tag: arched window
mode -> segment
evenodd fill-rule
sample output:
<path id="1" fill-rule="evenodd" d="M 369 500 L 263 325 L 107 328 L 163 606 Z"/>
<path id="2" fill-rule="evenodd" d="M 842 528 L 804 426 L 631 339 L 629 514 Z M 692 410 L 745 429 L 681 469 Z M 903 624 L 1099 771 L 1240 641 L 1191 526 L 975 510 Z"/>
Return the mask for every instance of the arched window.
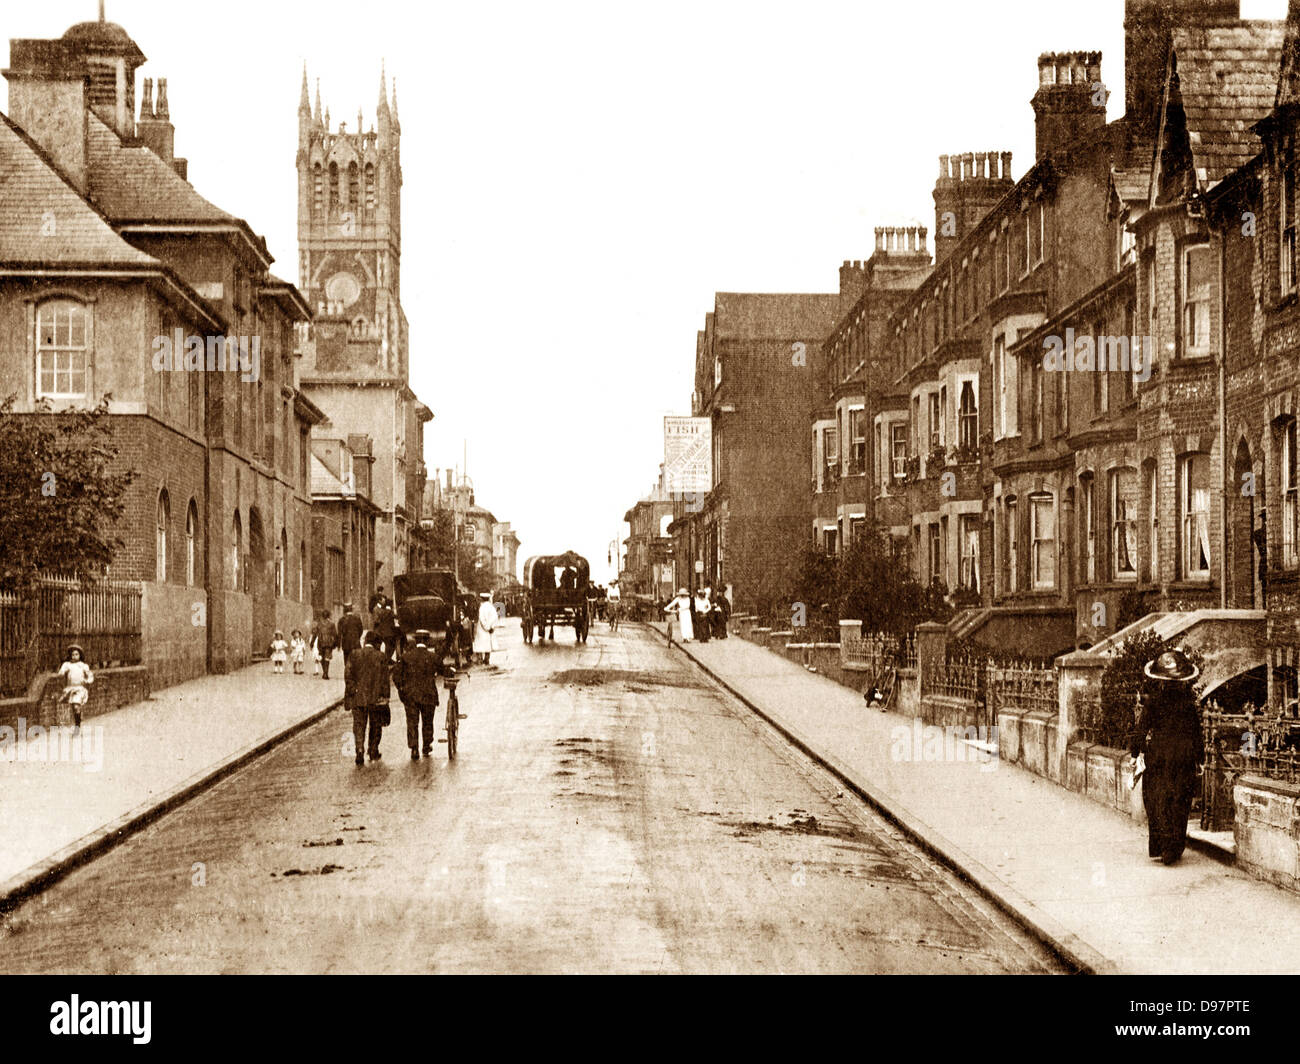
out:
<path id="1" fill-rule="evenodd" d="M 368 210 L 374 210 L 377 202 L 376 192 L 375 169 L 373 163 L 367 163 L 365 170 L 365 192 L 366 198 L 365 205 Z"/>
<path id="2" fill-rule="evenodd" d="M 360 187 L 359 170 L 356 162 L 354 161 L 349 164 L 348 171 L 348 204 L 349 208 L 354 209 L 360 204 Z"/>
<path id="3" fill-rule="evenodd" d="M 82 304 L 69 300 L 56 300 L 42 304 L 39 310 L 37 326 L 36 383 L 37 397 L 64 398 L 82 398 L 86 396 L 87 382 L 88 346 L 87 312 Z"/>
<path id="4" fill-rule="evenodd" d="M 316 163 L 313 169 L 313 201 L 314 209 L 319 210 L 323 207 L 324 185 L 323 172 L 320 163 Z"/>
<path id="5" fill-rule="evenodd" d="M 332 209 L 338 206 L 339 200 L 339 175 L 337 163 L 331 162 L 329 166 L 329 207 Z"/>
<path id="6" fill-rule="evenodd" d="M 1110 550 L 1111 580 L 1135 580 L 1137 575 L 1137 542 L 1138 482 L 1136 470 L 1131 468 L 1119 468 L 1110 473 L 1110 519 L 1111 523 Z"/>
<path id="7" fill-rule="evenodd" d="M 191 500 L 188 507 L 186 521 L 186 586 L 194 586 L 196 582 L 196 541 L 198 520 L 196 502 Z"/>
<path id="8" fill-rule="evenodd" d="M 169 500 L 165 489 L 159 492 L 156 509 L 156 581 L 163 584 L 167 578 L 167 546 L 169 515 Z"/>
<path id="9" fill-rule="evenodd" d="M 241 569 L 242 553 L 242 525 L 239 513 L 235 512 L 232 529 L 232 549 L 231 560 L 232 590 L 237 591 L 243 590 L 241 581 L 242 575 Z"/>

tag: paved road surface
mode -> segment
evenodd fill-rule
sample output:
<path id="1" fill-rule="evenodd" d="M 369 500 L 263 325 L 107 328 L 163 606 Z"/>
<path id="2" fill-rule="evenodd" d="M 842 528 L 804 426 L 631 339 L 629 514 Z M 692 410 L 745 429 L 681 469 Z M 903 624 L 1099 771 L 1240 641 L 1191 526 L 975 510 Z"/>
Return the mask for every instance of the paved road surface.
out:
<path id="1" fill-rule="evenodd" d="M 556 642 L 523 646 L 516 622 L 505 631 L 506 650 L 462 685 L 461 759 L 450 765 L 440 744 L 431 761 L 410 762 L 398 706 L 383 742 L 384 761 L 358 769 L 352 762 L 350 718 L 336 714 L 10 914 L 0 925 L 0 971 L 117 973 L 304 972 L 905 972 L 972 973 L 1060 971 L 1056 960 L 978 895 L 937 865 L 674 653 L 634 626 L 612 635 L 599 623 L 584 648 L 565 630 Z"/>

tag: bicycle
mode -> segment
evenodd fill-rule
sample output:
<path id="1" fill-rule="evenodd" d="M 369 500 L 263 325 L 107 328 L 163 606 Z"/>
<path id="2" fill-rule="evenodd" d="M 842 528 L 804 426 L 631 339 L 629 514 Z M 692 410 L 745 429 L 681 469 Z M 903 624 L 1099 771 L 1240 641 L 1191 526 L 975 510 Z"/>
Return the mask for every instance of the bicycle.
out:
<path id="1" fill-rule="evenodd" d="M 458 723 L 460 718 L 457 691 L 459 679 L 454 668 L 449 668 L 444 679 L 444 689 L 447 695 L 446 722 L 448 753 L 449 761 L 454 761 L 457 755 L 458 739 Z"/>

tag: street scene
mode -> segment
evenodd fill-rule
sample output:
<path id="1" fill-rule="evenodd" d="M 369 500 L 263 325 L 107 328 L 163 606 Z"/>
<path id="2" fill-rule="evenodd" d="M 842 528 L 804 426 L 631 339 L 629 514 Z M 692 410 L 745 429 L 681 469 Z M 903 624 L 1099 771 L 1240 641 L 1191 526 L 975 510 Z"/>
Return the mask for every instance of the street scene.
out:
<path id="1" fill-rule="evenodd" d="M 297 5 L 233 0 L 207 44 L 257 73 L 221 86 L 186 62 L 197 17 L 157 0 L 60 0 L 2 16 L 9 47 L 0 146 L 0 975 L 1290 975 L 1300 953 L 1300 325 L 1296 138 L 1300 135 L 1300 0 L 1114 0 L 1095 6 L 1010 4 L 1004 18 L 941 1 L 897 11 L 831 1 L 783 14 L 725 1 L 663 10 L 652 26 L 614 5 L 431 6 L 416 13 L 385 0 L 346 34 Z M 1162 990 L 1088 1012 L 1098 1038 L 1252 1038 L 1265 1019 L 1239 986 L 1231 996 Z M 150 1039 L 146 1012 L 75 997 L 50 1002 L 49 1036 Z"/>

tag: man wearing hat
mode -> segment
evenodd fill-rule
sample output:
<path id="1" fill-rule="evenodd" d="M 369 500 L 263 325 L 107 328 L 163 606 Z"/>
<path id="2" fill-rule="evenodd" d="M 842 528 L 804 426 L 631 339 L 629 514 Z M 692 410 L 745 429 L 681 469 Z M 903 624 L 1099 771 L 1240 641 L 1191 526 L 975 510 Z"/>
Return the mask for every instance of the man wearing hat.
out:
<path id="1" fill-rule="evenodd" d="M 345 668 L 345 698 L 352 712 L 356 765 L 363 765 L 363 754 L 368 753 L 372 763 L 381 759 L 380 745 L 383 727 L 389 723 L 390 676 L 389 665 L 379 648 L 380 640 L 376 633 L 370 632 L 367 636 L 365 645 L 352 653 Z"/>
<path id="2" fill-rule="evenodd" d="M 360 619 L 353 611 L 353 604 L 349 602 L 343 606 L 343 613 L 337 625 L 338 642 L 343 654 L 344 668 L 346 673 L 348 661 L 353 651 L 360 647 L 363 625 Z"/>
<path id="3" fill-rule="evenodd" d="M 1161 653 L 1143 669 L 1148 681 L 1143 693 L 1143 706 L 1130 749 L 1133 758 L 1144 755 L 1143 799 L 1148 821 L 1150 857 L 1170 866 L 1180 859 L 1185 847 L 1188 822 L 1203 751 L 1201 724 L 1193 685 L 1200 671 L 1182 650 L 1172 649 Z"/>
<path id="4" fill-rule="evenodd" d="M 430 755 L 434 739 L 433 726 L 434 713 L 439 701 L 436 683 L 439 659 L 432 649 L 433 637 L 429 631 L 422 629 L 414 634 L 414 649 L 406 650 L 393 668 L 392 677 L 405 710 L 408 746 L 412 760 L 419 760 L 422 751 L 425 758 Z"/>

